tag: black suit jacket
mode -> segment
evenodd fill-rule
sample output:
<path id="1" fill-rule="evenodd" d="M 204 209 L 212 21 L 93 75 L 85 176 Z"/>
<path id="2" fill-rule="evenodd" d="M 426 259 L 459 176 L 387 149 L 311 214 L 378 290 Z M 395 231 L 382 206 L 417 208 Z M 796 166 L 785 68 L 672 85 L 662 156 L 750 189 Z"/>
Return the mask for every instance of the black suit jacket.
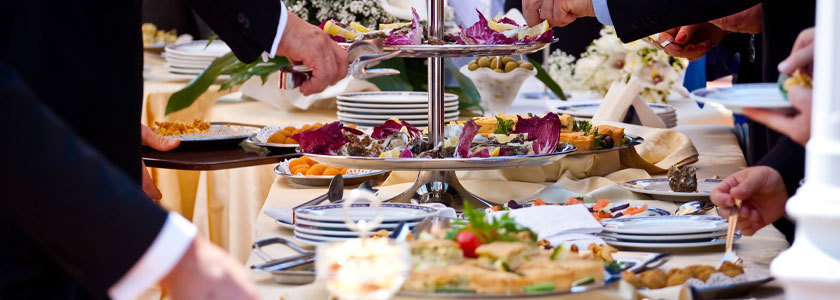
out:
<path id="1" fill-rule="evenodd" d="M 0 182 L 4 184 L 0 211 L 0 299 L 30 299 L 105 298 L 107 291 L 144 253 L 163 225 L 167 214 L 147 200 L 138 187 L 141 179 L 140 142 L 140 121 L 142 89 L 141 0 L 115 1 L 100 0 L 68 1 L 26 0 L 6 2 L 0 12 L 0 64 L 4 64 L 0 78 L 0 98 L 3 102 L 0 136 L 5 165 L 0 170 Z M 275 35 L 282 7 L 279 0 L 194 0 L 189 3 L 231 47 L 240 60 L 250 62 L 269 49 Z"/>

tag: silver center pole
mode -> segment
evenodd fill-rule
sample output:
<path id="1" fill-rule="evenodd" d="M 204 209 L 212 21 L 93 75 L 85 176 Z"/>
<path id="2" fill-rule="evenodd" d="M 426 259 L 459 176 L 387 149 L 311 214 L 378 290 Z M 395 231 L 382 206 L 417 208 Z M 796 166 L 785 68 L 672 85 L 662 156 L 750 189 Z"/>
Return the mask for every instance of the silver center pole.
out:
<path id="1" fill-rule="evenodd" d="M 443 58 L 438 56 L 428 58 L 428 102 L 429 112 L 428 119 L 429 137 L 431 142 L 436 145 L 443 142 L 444 116 L 444 107 L 443 103 L 444 89 L 444 81 Z M 440 40 L 443 36 L 444 26 L 443 27 L 444 5 L 444 0 L 429 0 L 429 14 L 428 18 L 429 28 L 429 37 L 434 37 Z"/>

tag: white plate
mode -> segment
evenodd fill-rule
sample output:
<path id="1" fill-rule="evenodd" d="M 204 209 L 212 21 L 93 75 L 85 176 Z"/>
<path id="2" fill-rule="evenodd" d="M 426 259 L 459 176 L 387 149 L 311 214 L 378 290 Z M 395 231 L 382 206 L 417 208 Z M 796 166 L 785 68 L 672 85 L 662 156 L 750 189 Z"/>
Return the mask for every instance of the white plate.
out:
<path id="1" fill-rule="evenodd" d="M 369 103 L 383 103 L 394 104 L 399 103 L 406 104 L 410 103 L 417 104 L 421 104 L 428 103 L 428 92 L 361 92 L 359 93 L 347 93 L 337 96 L 337 100 L 342 100 L 346 102 Z M 456 94 L 444 93 L 444 102 L 457 101 L 458 97 Z"/>
<path id="2" fill-rule="evenodd" d="M 167 65 L 167 69 L 170 73 L 187 74 L 193 74 L 195 75 L 199 74 L 204 71 L 204 68 L 186 68 L 176 67 L 169 65 Z"/>
<path id="3" fill-rule="evenodd" d="M 358 232 L 352 231 L 348 229 L 342 230 L 338 229 L 332 230 L 327 230 L 316 228 L 312 228 L 301 226 L 296 226 L 294 230 L 301 233 L 320 236 L 343 237 L 358 237 Z M 382 229 L 388 230 L 389 234 L 393 231 L 393 228 L 378 228 L 370 232 L 376 232 Z M 420 222 L 413 222 L 411 223 L 406 223 L 411 229 Z"/>
<path id="4" fill-rule="evenodd" d="M 655 199 L 660 199 L 664 196 L 670 198 L 667 200 L 672 200 L 675 198 L 701 198 L 708 199 L 711 192 L 722 180 L 718 179 L 712 179 L 698 180 L 697 192 L 692 193 L 686 192 L 675 192 L 671 191 L 667 178 L 654 178 L 650 179 L 644 179 L 627 181 L 622 184 L 623 187 L 631 191 L 650 195 L 659 196 Z"/>
<path id="5" fill-rule="evenodd" d="M 299 237 L 296 235 L 295 234 L 294 239 L 297 241 L 303 244 L 311 246 L 319 246 L 324 244 L 328 244 L 330 242 L 321 241 L 317 241 L 309 239 Z"/>
<path id="6" fill-rule="evenodd" d="M 747 84 L 736 84 L 730 87 L 722 88 L 704 88 L 692 91 L 690 95 L 691 99 L 695 100 L 702 103 L 711 102 L 721 104 L 736 113 L 741 113 L 743 108 L 759 108 L 779 110 L 786 110 L 790 109 L 791 105 L 783 96 L 777 83 L 751 83 Z"/>
<path id="7" fill-rule="evenodd" d="M 316 221 L 297 218 L 294 223 L 298 224 L 323 229 L 331 229 L 350 231 L 346 224 L 342 222 L 336 222 Z M 395 222 L 384 222 L 379 225 L 376 230 L 383 229 L 389 230 L 395 228 L 399 223 L 399 221 Z M 423 220 L 421 219 L 417 219 L 413 220 L 409 220 L 408 224 L 416 224 Z"/>
<path id="8" fill-rule="evenodd" d="M 564 113 L 577 117 L 592 118 L 603 100 L 588 100 L 584 101 L 574 101 L 564 105 L 558 106 L 555 112 Z M 655 114 L 660 115 L 674 114 L 676 110 L 673 106 L 662 104 L 648 103 Z"/>
<path id="9" fill-rule="evenodd" d="M 292 224 L 284 222 L 280 220 L 275 220 L 275 223 L 279 225 L 284 228 L 294 230 L 295 226 Z"/>
<path id="10" fill-rule="evenodd" d="M 349 113 L 338 111 L 337 116 L 341 118 L 350 118 L 368 120 L 373 121 L 380 120 L 385 121 L 395 117 L 393 114 L 361 114 Z M 413 114 L 403 115 L 397 116 L 402 120 L 428 120 L 428 116 L 427 112 L 422 114 Z M 444 114 L 444 118 L 449 118 L 458 117 L 460 111 L 452 111 Z"/>
<path id="11" fill-rule="evenodd" d="M 195 63 L 209 64 L 217 57 L 203 57 L 189 56 L 179 55 L 171 53 L 162 53 L 162 57 L 163 56 L 167 62 L 172 62 Z"/>
<path id="12" fill-rule="evenodd" d="M 165 63 L 169 66 L 183 68 L 205 68 L 210 65 L 211 62 L 196 62 L 179 60 L 167 59 Z"/>
<path id="13" fill-rule="evenodd" d="M 693 234 L 714 232 L 726 230 L 728 226 L 726 220 L 719 217 L 705 216 L 663 216 L 659 217 L 650 217 L 626 218 L 603 220 L 601 222 L 604 232 L 618 233 L 622 234 L 655 235 Z"/>
<path id="14" fill-rule="evenodd" d="M 335 175 L 294 175 L 290 173 L 289 166 L 291 159 L 288 160 L 282 161 L 274 168 L 274 172 L 292 182 L 303 185 L 314 186 L 329 186 Z M 346 173 L 343 177 L 344 185 L 355 185 L 370 179 L 373 179 L 380 175 L 387 173 L 387 170 L 348 169 Z"/>
<path id="15" fill-rule="evenodd" d="M 428 103 L 418 104 L 392 104 L 370 103 L 349 102 L 345 101 L 337 100 L 338 105 L 346 107 L 365 108 L 390 109 L 400 109 L 417 108 L 428 109 Z M 460 102 L 457 101 L 444 102 L 444 107 L 447 108 L 457 107 Z"/>
<path id="16" fill-rule="evenodd" d="M 422 219 L 428 216 L 439 213 L 437 209 L 430 207 L 409 204 L 391 203 L 382 203 L 381 210 L 384 216 L 382 222 L 395 222 Z M 343 213 L 342 204 L 326 204 L 301 208 L 295 211 L 295 219 L 299 218 L 316 221 L 325 221 L 342 222 L 345 218 Z M 377 213 L 377 209 L 372 208 L 369 203 L 358 203 L 353 205 L 348 213 L 350 218 L 354 220 L 373 220 Z"/>
<path id="17" fill-rule="evenodd" d="M 716 231 L 716 232 L 693 234 L 663 235 L 648 235 L 626 234 L 612 233 L 604 232 L 599 234 L 599 236 L 617 239 L 624 241 L 670 241 L 672 242 L 689 240 L 710 239 L 726 235 L 726 231 Z"/>
<path id="18" fill-rule="evenodd" d="M 341 105 L 338 105 L 338 112 L 355 113 L 361 113 L 366 115 L 371 114 L 379 114 L 384 113 L 397 115 L 408 114 L 428 113 L 428 108 L 420 108 L 416 109 L 408 108 L 381 109 L 363 108 L 350 107 Z M 449 107 L 445 107 L 445 113 L 449 113 L 458 112 L 458 105 Z"/>
<path id="19" fill-rule="evenodd" d="M 165 47 L 165 52 L 183 56 L 204 57 L 219 57 L 231 52 L 231 49 L 223 42 L 219 40 L 214 40 L 209 46 L 207 40 L 199 40 L 185 43 L 170 44 Z"/>
<path id="20" fill-rule="evenodd" d="M 726 242 L 726 237 L 721 238 L 716 238 L 705 241 L 689 242 L 644 242 L 622 241 L 618 241 L 606 238 L 603 240 L 608 244 L 614 246 L 641 248 L 646 248 L 650 249 L 657 248 L 667 249 L 682 248 L 696 248 L 713 246 L 724 245 Z M 742 235 L 740 233 L 736 233 L 735 240 L 739 239 Z"/>
<path id="21" fill-rule="evenodd" d="M 339 237 L 333 237 L 318 235 L 314 235 L 300 232 L 295 229 L 294 234 L 296 238 L 301 238 L 309 240 L 315 242 L 339 242 L 344 241 L 350 239 L 358 238 L 358 232 L 355 236 Z"/>
<path id="22" fill-rule="evenodd" d="M 349 123 L 357 125 L 361 127 L 369 127 L 380 126 L 386 120 L 371 120 L 352 118 L 346 118 L 338 117 L 339 121 L 341 121 L 345 123 Z M 423 120 L 413 120 L 407 121 L 412 125 L 417 127 L 422 126 L 428 126 L 428 119 Z M 458 117 L 452 118 L 447 118 L 443 121 L 447 123 L 450 122 L 458 121 Z"/>

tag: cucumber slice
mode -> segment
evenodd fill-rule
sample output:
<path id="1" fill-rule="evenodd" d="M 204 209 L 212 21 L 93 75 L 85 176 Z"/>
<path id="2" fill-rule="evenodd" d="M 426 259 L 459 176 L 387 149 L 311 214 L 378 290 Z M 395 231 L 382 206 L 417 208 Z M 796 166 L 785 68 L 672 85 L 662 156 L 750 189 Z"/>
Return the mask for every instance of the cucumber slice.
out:
<path id="1" fill-rule="evenodd" d="M 586 277 L 588 278 L 581 279 L 573 282 L 572 285 L 573 286 L 579 286 L 584 285 L 591 284 L 595 282 L 595 279 L 591 277 Z"/>
<path id="2" fill-rule="evenodd" d="M 547 293 L 552 292 L 555 290 L 555 286 L 553 283 L 549 282 L 544 282 L 546 283 L 538 283 L 527 286 L 524 288 L 524 292 L 529 293 Z"/>

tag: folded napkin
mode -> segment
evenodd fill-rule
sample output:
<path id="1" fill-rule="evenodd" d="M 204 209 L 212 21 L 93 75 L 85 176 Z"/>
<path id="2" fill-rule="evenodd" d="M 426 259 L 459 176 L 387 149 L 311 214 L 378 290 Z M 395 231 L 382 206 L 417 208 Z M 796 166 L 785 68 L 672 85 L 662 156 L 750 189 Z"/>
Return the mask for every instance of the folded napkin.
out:
<path id="1" fill-rule="evenodd" d="M 529 207 L 507 211 L 492 212 L 489 216 L 498 217 L 506 213 L 518 223 L 529 228 L 536 233 L 539 239 L 546 239 L 559 234 L 576 233 L 597 233 L 602 230 L 602 226 L 594 218 L 584 205 L 570 205 L 566 206 L 562 205 L 552 206 Z"/>
<path id="2" fill-rule="evenodd" d="M 240 89 L 244 96 L 247 96 L 272 105 L 278 108 L 285 109 L 298 108 L 296 109 L 306 110 L 310 108 L 335 108 L 335 103 L 334 98 L 340 94 L 352 92 L 371 91 L 379 91 L 377 87 L 369 82 L 355 79 L 349 76 L 330 86 L 320 93 L 307 96 L 302 95 L 298 89 L 290 90 L 282 90 L 277 87 L 277 83 L 279 79 L 279 73 L 276 72 L 268 76 L 265 85 L 259 77 L 254 77 L 245 82 Z"/>

